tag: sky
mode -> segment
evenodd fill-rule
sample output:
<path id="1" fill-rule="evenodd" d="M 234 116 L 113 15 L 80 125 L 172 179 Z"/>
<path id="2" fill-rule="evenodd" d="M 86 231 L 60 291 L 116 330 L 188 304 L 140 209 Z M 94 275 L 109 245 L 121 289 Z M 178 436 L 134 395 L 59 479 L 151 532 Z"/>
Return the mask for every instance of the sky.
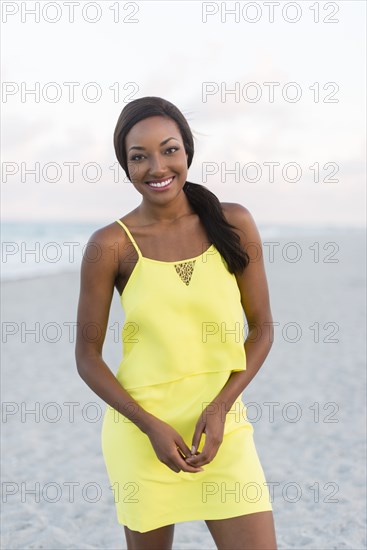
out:
<path id="1" fill-rule="evenodd" d="M 2 220 L 32 220 L 97 221 L 107 224 L 138 206 L 141 197 L 120 169 L 119 174 L 113 146 L 113 132 L 121 110 L 130 100 L 149 95 L 164 97 L 176 105 L 187 118 L 195 139 L 195 154 L 187 179 L 205 185 L 223 202 L 237 202 L 247 207 L 259 223 L 298 224 L 365 225 L 366 181 L 365 131 L 366 43 L 366 5 L 364 1 L 317 2 L 304 0 L 296 2 L 271 2 L 275 15 L 271 17 L 269 2 L 148 2 L 88 1 L 73 2 L 2 2 L 1 195 Z"/>

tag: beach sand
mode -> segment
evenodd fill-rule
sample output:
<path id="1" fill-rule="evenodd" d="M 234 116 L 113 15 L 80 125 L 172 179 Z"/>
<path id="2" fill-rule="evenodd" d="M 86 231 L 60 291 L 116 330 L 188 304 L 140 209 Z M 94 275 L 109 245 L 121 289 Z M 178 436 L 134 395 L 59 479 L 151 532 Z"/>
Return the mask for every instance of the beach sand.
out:
<path id="1" fill-rule="evenodd" d="M 263 366 L 243 394 L 249 419 L 253 423 L 255 443 L 267 479 L 274 492 L 273 509 L 279 549 L 366 549 L 365 530 L 365 425 L 366 419 L 365 396 L 365 263 L 363 230 L 339 229 L 324 234 L 310 233 L 301 237 L 262 239 L 276 243 L 273 262 L 269 256 L 270 245 L 265 245 L 265 259 L 275 330 L 275 342 Z M 104 402 L 94 394 L 78 375 L 74 358 L 76 313 L 79 290 L 79 273 L 67 273 L 3 283 L 2 291 L 2 549 L 126 549 L 123 527 L 117 523 L 115 507 L 101 451 L 100 436 Z M 216 549 L 204 521 L 176 523 L 173 549 Z M 121 356 L 120 332 L 124 317 L 116 292 L 113 298 L 103 356 L 112 371 L 116 372 Z M 298 262 L 290 261 L 296 249 L 290 242 L 296 242 L 303 255 Z M 319 262 L 314 256 L 318 248 Z"/>

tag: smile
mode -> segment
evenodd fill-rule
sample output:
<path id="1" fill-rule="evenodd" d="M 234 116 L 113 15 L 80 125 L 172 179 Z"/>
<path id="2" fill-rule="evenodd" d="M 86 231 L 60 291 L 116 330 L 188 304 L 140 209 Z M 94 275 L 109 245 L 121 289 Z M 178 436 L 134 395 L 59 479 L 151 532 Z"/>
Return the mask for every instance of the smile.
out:
<path id="1" fill-rule="evenodd" d="M 168 187 L 171 183 L 173 181 L 174 177 L 172 177 L 168 179 L 160 182 L 147 182 L 148 186 L 154 188 L 163 188 Z"/>

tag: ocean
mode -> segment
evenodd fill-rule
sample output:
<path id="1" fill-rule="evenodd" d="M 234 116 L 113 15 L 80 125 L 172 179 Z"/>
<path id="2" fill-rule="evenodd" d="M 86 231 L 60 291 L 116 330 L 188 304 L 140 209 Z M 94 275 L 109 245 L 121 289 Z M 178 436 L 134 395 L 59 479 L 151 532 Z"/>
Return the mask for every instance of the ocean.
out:
<path id="1" fill-rule="evenodd" d="M 16 280 L 42 275 L 79 271 L 85 246 L 94 231 L 109 223 L 98 220 L 89 222 L 37 221 L 3 221 L 1 225 L 1 281 Z M 272 239 L 287 239 L 291 242 L 298 237 L 309 237 L 321 236 L 325 238 L 343 234 L 347 231 L 361 231 L 363 228 L 308 225 L 288 225 L 262 224 L 258 223 L 258 227 L 263 244 Z"/>

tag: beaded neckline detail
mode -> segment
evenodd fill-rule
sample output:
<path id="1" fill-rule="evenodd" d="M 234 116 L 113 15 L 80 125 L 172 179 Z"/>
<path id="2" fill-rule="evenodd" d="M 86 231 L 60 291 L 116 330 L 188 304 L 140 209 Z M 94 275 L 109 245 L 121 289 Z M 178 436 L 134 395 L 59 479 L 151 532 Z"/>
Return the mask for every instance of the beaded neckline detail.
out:
<path id="1" fill-rule="evenodd" d="M 177 273 L 180 277 L 183 282 L 188 286 L 190 282 L 193 272 L 196 260 L 192 260 L 194 261 L 189 261 L 180 263 L 178 264 L 174 264 L 175 269 Z"/>

